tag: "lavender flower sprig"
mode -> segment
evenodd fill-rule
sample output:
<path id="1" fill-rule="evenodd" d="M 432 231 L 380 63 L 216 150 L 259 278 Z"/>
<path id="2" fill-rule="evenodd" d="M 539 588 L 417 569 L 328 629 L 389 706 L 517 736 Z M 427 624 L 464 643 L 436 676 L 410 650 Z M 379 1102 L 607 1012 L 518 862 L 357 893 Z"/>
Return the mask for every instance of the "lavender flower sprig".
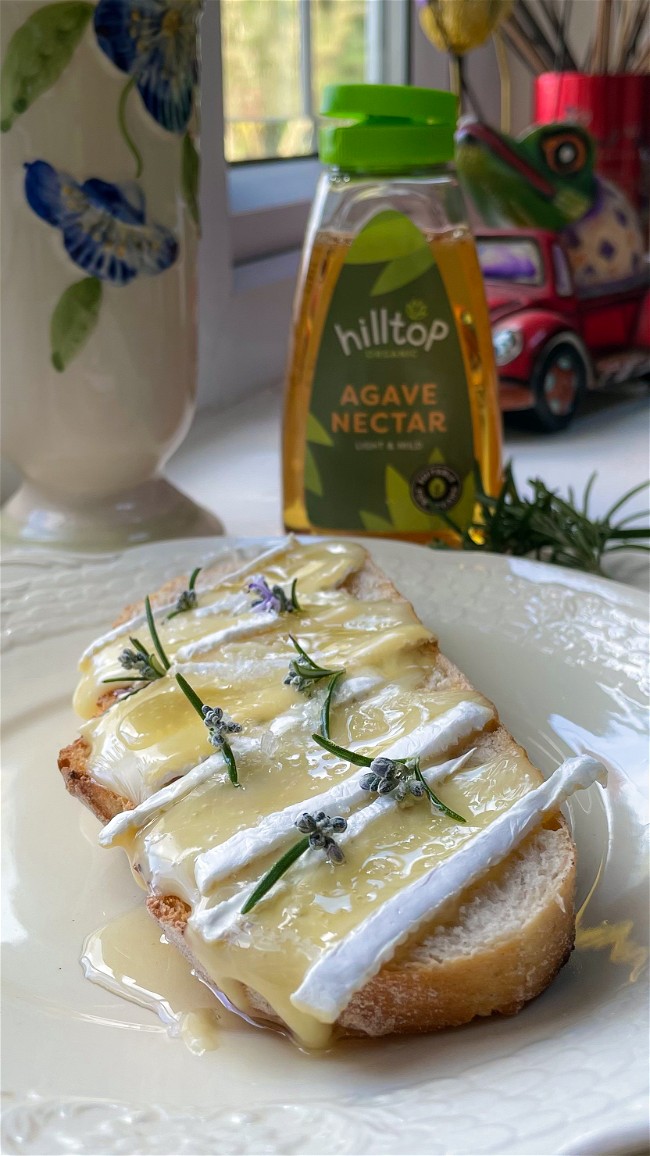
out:
<path id="1" fill-rule="evenodd" d="M 154 654 L 150 654 L 137 637 L 130 636 L 130 640 L 133 649 L 125 648 L 118 657 L 119 664 L 127 671 L 134 670 L 138 673 L 103 679 L 102 683 L 122 683 L 126 681 L 147 683 L 164 677 L 165 671 L 160 666 Z"/>
<path id="2" fill-rule="evenodd" d="M 379 794 L 395 793 L 395 797 L 400 800 L 411 794 L 416 798 L 427 797 L 434 808 L 457 822 L 466 823 L 465 818 L 446 806 L 431 789 L 422 775 L 418 758 L 410 758 L 403 760 L 395 760 L 382 756 L 374 758 L 338 746 L 322 735 L 313 734 L 312 738 L 324 749 L 355 765 L 369 768 L 369 773 L 361 778 L 359 784 L 362 789 Z"/>
<path id="3" fill-rule="evenodd" d="M 139 672 L 135 675 L 104 679 L 102 683 L 145 682 L 150 682 L 164 677 L 171 664 L 163 648 L 156 626 L 149 596 L 145 600 L 145 611 L 148 625 L 154 647 L 154 651 L 150 653 L 137 637 L 129 636 L 133 649 L 125 648 L 117 659 L 126 671 L 134 670 Z"/>
<path id="4" fill-rule="evenodd" d="M 193 570 L 189 580 L 188 587 L 181 592 L 178 597 L 173 611 L 167 615 L 167 622 L 182 613 L 195 609 L 197 602 L 197 594 L 195 588 L 195 584 L 202 567 L 198 567 Z"/>
<path id="5" fill-rule="evenodd" d="M 262 575 L 257 575 L 248 582 L 245 587 L 246 592 L 258 595 L 251 608 L 261 611 L 278 614 L 299 612 L 301 608 L 296 595 L 297 579 L 293 579 L 289 596 L 280 585 L 269 586 L 266 578 Z"/>
<path id="6" fill-rule="evenodd" d="M 324 812 L 320 812 L 315 815 L 305 813 L 294 823 L 298 830 L 304 833 L 305 837 L 291 847 L 267 872 L 241 909 L 241 914 L 248 914 L 286 872 L 294 862 L 310 849 L 322 850 L 327 861 L 332 865 L 339 865 L 344 862 L 344 854 L 332 835 L 345 831 L 347 824 L 345 818 L 338 816 L 333 817 Z"/>
<path id="7" fill-rule="evenodd" d="M 225 735 L 241 732 L 242 728 L 240 724 L 231 719 L 220 707 L 211 707 L 204 703 L 198 694 L 181 674 L 176 674 L 176 680 L 180 688 L 188 700 L 204 723 L 208 731 L 208 740 L 211 745 L 222 752 L 227 769 L 229 778 L 233 786 L 239 787 L 238 774 L 234 754 Z"/>

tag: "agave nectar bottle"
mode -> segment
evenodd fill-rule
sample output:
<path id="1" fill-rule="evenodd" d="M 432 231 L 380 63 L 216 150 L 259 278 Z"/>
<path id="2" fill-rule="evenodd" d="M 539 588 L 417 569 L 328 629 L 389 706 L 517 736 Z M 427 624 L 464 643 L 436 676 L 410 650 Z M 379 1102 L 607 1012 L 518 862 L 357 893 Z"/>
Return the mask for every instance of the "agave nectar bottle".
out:
<path id="1" fill-rule="evenodd" d="M 459 527 L 466 527 L 473 514 L 477 470 L 488 494 L 499 490 L 501 471 L 500 415 L 488 312 L 474 242 L 466 222 L 464 202 L 452 166 L 457 101 L 450 93 L 400 86 L 333 86 L 325 90 L 322 113 L 339 121 L 320 130 L 320 158 L 331 167 L 320 179 L 306 238 L 296 299 L 287 388 L 284 433 L 284 519 L 288 530 L 383 535 L 425 542 L 450 533 L 446 515 Z"/>

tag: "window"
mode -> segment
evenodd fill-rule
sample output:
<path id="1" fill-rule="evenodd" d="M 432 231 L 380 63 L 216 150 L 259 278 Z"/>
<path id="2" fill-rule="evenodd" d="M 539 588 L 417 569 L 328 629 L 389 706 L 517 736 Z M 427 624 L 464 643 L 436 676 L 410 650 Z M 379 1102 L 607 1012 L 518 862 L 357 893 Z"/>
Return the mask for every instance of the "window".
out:
<path id="1" fill-rule="evenodd" d="M 205 0 L 202 20 L 201 177 L 202 233 L 200 257 L 200 401 L 227 403 L 282 376 L 290 323 L 290 309 L 299 252 L 320 167 L 316 155 L 316 117 L 323 85 L 330 82 L 408 82 L 409 0 Z"/>
<path id="2" fill-rule="evenodd" d="M 226 161 L 233 162 L 314 155 L 317 150 L 315 114 L 323 87 L 329 83 L 363 83 L 374 70 L 370 56 L 374 47 L 369 36 L 371 25 L 367 0 L 225 0 L 222 9 L 222 42 L 224 81 L 224 129 Z"/>
<path id="3" fill-rule="evenodd" d="M 563 250 L 557 243 L 552 246 L 552 258 L 555 276 L 556 290 L 559 296 L 571 296 L 573 293 L 573 284 L 571 274 L 566 255 Z"/>
<path id="4" fill-rule="evenodd" d="M 231 249 L 237 267 L 299 249 L 320 168 L 317 158 L 317 116 L 323 87 L 329 83 L 405 83 L 407 74 L 408 0 L 221 0 L 221 48 L 223 79 L 223 134 L 231 223 Z M 244 283 L 256 283 L 259 276 L 269 276 L 268 269 L 243 272 Z M 284 259 L 277 268 L 286 271 Z"/>

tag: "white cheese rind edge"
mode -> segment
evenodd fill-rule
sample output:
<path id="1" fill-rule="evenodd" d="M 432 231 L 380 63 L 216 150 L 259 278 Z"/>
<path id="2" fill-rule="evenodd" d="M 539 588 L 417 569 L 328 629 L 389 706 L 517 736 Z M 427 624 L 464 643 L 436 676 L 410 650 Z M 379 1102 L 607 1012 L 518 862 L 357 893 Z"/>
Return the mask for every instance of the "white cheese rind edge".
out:
<path id="1" fill-rule="evenodd" d="M 128 832 L 144 826 L 151 818 L 167 809 L 213 775 L 223 772 L 226 777 L 226 770 L 222 753 L 216 753 L 207 758 L 170 784 L 164 787 L 135 807 L 118 813 L 100 831 L 98 841 L 101 846 L 110 847 Z"/>
<path id="2" fill-rule="evenodd" d="M 604 787 L 607 778 L 605 768 L 590 756 L 580 756 L 566 761 L 540 786 L 524 796 L 453 855 L 383 904 L 333 948 L 319 959 L 307 973 L 301 985 L 291 996 L 291 1003 L 299 1010 L 324 1023 L 334 1023 L 356 991 L 364 987 L 394 953 L 397 947 L 425 921 L 429 921 L 446 902 L 456 896 L 508 856 L 525 837 L 538 825 L 543 814 L 557 810 L 575 790 L 586 789 L 598 780 Z"/>
<path id="3" fill-rule="evenodd" d="M 365 772 L 361 771 L 342 781 L 321 794 L 300 801 L 261 819 L 256 826 L 239 831 L 219 845 L 197 856 L 195 871 L 197 884 L 201 893 L 206 895 L 215 884 L 259 856 L 277 848 L 293 830 L 296 821 L 305 810 L 314 810 L 334 806 L 347 808 L 345 813 L 366 796 L 359 786 L 359 781 Z M 421 726 L 409 736 L 398 739 L 382 753 L 387 758 L 405 758 L 419 752 L 423 758 L 439 757 L 453 746 L 481 731 L 494 716 L 493 709 L 467 700 L 456 705 L 437 718 Z"/>
<path id="4" fill-rule="evenodd" d="M 217 584 L 220 586 L 248 573 L 252 569 L 262 562 L 267 561 L 287 550 L 295 541 L 294 535 L 288 535 L 273 546 L 256 555 L 233 570 L 218 577 Z M 80 663 L 91 657 L 105 646 L 128 634 L 146 622 L 146 615 L 143 611 L 128 620 L 104 633 L 91 642 L 81 655 Z M 155 618 L 161 618 L 176 606 L 176 598 L 168 603 L 162 604 L 153 608 Z M 207 565 L 207 569 L 220 560 L 220 556 L 216 555 L 214 559 Z"/>

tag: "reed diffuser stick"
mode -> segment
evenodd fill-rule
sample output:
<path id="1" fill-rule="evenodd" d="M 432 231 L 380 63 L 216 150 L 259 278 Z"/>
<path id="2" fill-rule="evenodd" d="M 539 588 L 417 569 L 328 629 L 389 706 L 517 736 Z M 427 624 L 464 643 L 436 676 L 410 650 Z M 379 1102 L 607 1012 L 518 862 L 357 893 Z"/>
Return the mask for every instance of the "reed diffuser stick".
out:
<path id="1" fill-rule="evenodd" d="M 635 55 L 641 34 L 645 30 L 649 4 L 647 0 L 639 0 L 636 13 L 636 17 L 631 30 L 624 61 L 623 71 L 633 66 Z"/>
<path id="2" fill-rule="evenodd" d="M 632 0 L 628 0 L 622 6 L 622 17 L 620 25 L 617 51 L 616 53 L 613 66 L 615 72 L 621 72 L 624 70 L 626 53 L 632 27 L 636 14 L 636 8 Z"/>
<path id="3" fill-rule="evenodd" d="M 631 71 L 635 74 L 640 74 L 650 71 L 650 45 L 648 45 L 641 52 L 633 66 Z"/>
<path id="4" fill-rule="evenodd" d="M 529 41 L 516 22 L 511 17 L 502 26 L 505 35 L 519 56 L 536 76 L 547 70 L 547 66 L 537 50 Z"/>
<path id="5" fill-rule="evenodd" d="M 597 74 L 604 74 L 608 72 L 609 50 L 611 27 L 612 0 L 600 0 L 598 11 L 596 34 L 592 63 L 592 71 Z"/>
<path id="6" fill-rule="evenodd" d="M 511 78 L 507 52 L 501 31 L 497 27 L 493 34 L 500 84 L 500 128 L 503 133 L 510 133 L 511 129 Z"/>
<path id="7" fill-rule="evenodd" d="M 552 68 L 554 53 L 553 47 L 544 31 L 541 27 L 526 0 L 519 0 L 512 13 L 510 18 L 515 21 L 534 47 L 544 62 L 547 69 Z"/>

